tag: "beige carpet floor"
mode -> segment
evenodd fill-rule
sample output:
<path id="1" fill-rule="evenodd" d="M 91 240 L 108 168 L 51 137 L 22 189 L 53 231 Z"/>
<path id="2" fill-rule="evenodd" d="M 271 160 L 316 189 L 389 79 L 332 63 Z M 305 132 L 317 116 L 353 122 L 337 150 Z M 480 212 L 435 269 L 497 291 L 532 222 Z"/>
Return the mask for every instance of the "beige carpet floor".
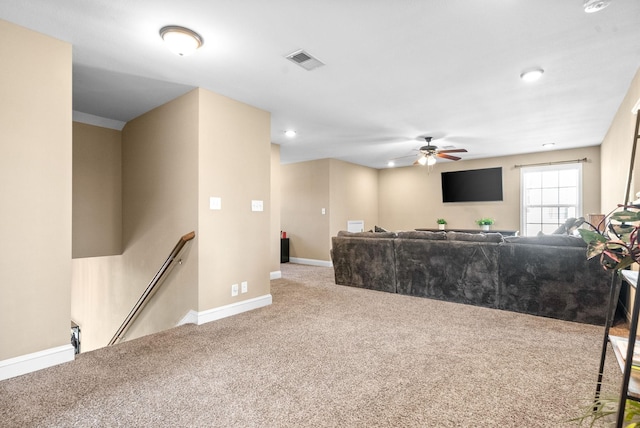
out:
<path id="1" fill-rule="evenodd" d="M 458 304 L 334 285 L 332 268 L 283 264 L 283 279 L 272 281 L 273 305 L 201 326 L 189 325 L 83 354 L 73 362 L 0 382 L 0 427 L 548 427 L 563 427 L 593 397 L 602 337 L 599 327 Z M 617 391 L 620 375 L 612 356 L 607 363 L 605 391 Z"/>

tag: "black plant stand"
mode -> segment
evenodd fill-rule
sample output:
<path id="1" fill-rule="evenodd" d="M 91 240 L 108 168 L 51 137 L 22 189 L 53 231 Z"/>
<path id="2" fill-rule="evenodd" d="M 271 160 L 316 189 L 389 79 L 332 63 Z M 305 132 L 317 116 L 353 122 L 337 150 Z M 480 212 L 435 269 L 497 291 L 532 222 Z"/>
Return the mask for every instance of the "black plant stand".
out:
<path id="1" fill-rule="evenodd" d="M 281 238 L 281 263 L 285 263 L 289 262 L 289 238 Z"/>
<path id="2" fill-rule="evenodd" d="M 616 270 L 612 275 L 610 296 L 604 334 L 598 378 L 594 403 L 600 399 L 601 385 L 606 357 L 607 349 L 607 343 L 611 342 L 614 353 L 623 373 L 623 379 L 619 399 L 616 428 L 622 428 L 624 421 L 624 416 L 627 399 L 631 399 L 636 401 L 640 401 L 640 375 L 632 372 L 633 357 L 637 331 L 638 321 L 638 316 L 640 308 L 640 295 L 637 291 L 638 272 L 623 270 L 619 276 Z M 628 339 L 627 339 L 627 354 L 623 356 L 617 344 L 626 339 L 609 335 L 610 328 L 616 308 L 621 284 L 620 275 L 632 288 L 636 289 L 634 300 Z"/>

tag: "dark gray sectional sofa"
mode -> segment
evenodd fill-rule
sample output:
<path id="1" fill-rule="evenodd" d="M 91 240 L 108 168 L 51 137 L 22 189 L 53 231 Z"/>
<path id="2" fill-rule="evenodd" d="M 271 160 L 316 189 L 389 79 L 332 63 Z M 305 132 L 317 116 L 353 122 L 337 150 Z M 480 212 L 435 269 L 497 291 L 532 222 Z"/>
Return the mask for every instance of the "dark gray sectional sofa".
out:
<path id="1" fill-rule="evenodd" d="M 513 311 L 577 322 L 603 325 L 605 321 L 611 274 L 603 270 L 597 259 L 586 260 L 586 246 L 581 238 L 564 235 L 547 235 L 539 237 L 504 237 L 498 233 L 474 234 L 454 232 L 437 232 L 407 231 L 403 232 L 366 232 L 358 233 L 340 232 L 332 240 L 331 255 L 334 267 L 336 284 L 345 285 Z"/>

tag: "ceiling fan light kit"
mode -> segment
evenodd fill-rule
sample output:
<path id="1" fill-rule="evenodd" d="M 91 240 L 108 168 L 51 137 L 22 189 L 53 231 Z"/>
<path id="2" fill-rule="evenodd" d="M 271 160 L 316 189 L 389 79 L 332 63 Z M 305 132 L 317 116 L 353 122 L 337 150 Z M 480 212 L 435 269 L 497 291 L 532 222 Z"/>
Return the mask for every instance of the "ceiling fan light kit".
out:
<path id="1" fill-rule="evenodd" d="M 594 13 L 599 11 L 609 6 L 610 2 L 609 0 L 585 0 L 583 5 L 585 13 Z"/>
<path id="2" fill-rule="evenodd" d="M 180 56 L 188 56 L 194 52 L 203 45 L 204 42 L 202 37 L 194 31 L 184 27 L 173 25 L 162 27 L 159 32 L 161 37 L 170 51 Z"/>
<path id="3" fill-rule="evenodd" d="M 467 149 L 455 149 L 439 150 L 437 146 L 431 145 L 432 137 L 424 137 L 427 145 L 423 146 L 419 149 L 420 153 L 420 157 L 418 159 L 414 164 L 426 165 L 430 167 L 436 164 L 438 157 L 455 161 L 462 159 L 457 156 L 450 155 L 449 153 L 454 153 L 467 152 Z"/>

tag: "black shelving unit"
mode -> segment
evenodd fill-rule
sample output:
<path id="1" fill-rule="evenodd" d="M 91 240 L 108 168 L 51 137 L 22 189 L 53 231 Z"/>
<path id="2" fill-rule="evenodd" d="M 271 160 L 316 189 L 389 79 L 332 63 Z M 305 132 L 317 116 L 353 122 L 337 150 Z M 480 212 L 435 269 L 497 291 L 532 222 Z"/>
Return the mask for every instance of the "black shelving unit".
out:
<path id="1" fill-rule="evenodd" d="M 627 399 L 640 401 L 640 373 L 632 371 L 633 356 L 636 339 L 638 320 L 638 315 L 640 308 L 640 293 L 637 292 L 638 272 L 634 271 L 622 270 L 619 274 L 613 272 L 611 283 L 607 317 L 605 327 L 598 379 L 594 401 L 599 400 L 608 343 L 611 343 L 614 354 L 623 374 L 623 379 L 619 396 L 619 406 L 617 416 L 616 428 L 622 428 L 624 421 L 624 415 Z M 615 313 L 621 284 L 621 278 L 632 288 L 636 290 L 630 322 L 628 338 L 609 335 L 610 326 Z M 627 350 L 626 355 L 622 355 L 619 344 L 627 341 Z"/>

